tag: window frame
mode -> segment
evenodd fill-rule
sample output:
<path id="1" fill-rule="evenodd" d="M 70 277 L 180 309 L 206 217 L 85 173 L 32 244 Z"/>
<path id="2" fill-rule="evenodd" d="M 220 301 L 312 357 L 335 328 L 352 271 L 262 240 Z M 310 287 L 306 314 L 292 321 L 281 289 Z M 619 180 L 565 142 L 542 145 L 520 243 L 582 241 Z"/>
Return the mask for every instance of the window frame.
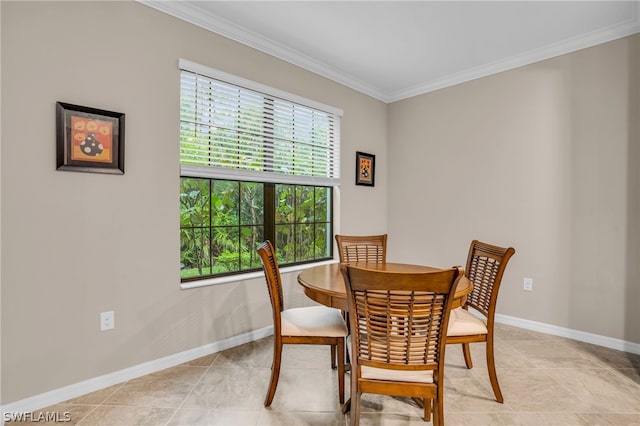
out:
<path id="1" fill-rule="evenodd" d="M 318 187 L 326 187 L 330 198 L 330 208 L 327 213 L 328 221 L 327 241 L 328 257 L 320 260 L 308 260 L 283 265 L 281 269 L 283 273 L 305 269 L 312 266 L 336 262 L 333 237 L 337 231 L 335 210 L 338 204 L 336 200 L 339 193 L 338 189 L 340 184 L 340 163 L 339 159 L 340 147 L 340 121 L 343 114 L 342 110 L 258 83 L 189 61 L 180 58 L 179 63 L 180 72 L 185 71 L 194 73 L 235 86 L 262 93 L 268 97 L 274 97 L 333 115 L 335 149 L 330 152 L 336 157 L 331 164 L 333 177 L 313 176 L 297 176 L 257 171 L 226 168 L 217 168 L 180 163 L 180 178 L 194 178 L 248 182 L 257 182 L 272 185 L 282 184 Z M 259 269 L 229 272 L 221 275 L 187 278 L 180 278 L 181 288 L 185 289 L 239 281 L 262 277 L 263 272 Z M 266 219 L 264 219 L 264 235 L 266 240 L 268 235 Z M 272 224 L 275 232 L 275 220 Z"/>

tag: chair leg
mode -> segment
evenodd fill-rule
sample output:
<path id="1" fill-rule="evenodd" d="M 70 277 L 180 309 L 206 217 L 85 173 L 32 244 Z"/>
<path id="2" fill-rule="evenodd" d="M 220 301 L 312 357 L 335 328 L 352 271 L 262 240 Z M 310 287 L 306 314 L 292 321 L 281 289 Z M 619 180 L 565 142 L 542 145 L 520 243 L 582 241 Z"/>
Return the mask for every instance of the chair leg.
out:
<path id="1" fill-rule="evenodd" d="M 427 422 L 431 421 L 431 413 L 432 409 L 431 407 L 432 403 L 432 399 L 425 399 L 423 400 L 424 414 L 424 418 L 425 422 Z"/>
<path id="2" fill-rule="evenodd" d="M 444 425 L 444 411 L 443 396 L 443 392 L 439 389 L 438 389 L 436 398 L 433 402 L 433 426 L 440 426 Z"/>
<path id="3" fill-rule="evenodd" d="M 331 350 L 331 367 L 332 369 L 336 369 L 337 368 L 336 361 L 336 355 L 337 345 L 333 344 L 330 346 Z"/>
<path id="4" fill-rule="evenodd" d="M 339 337 L 337 345 L 337 367 L 338 377 L 339 397 L 339 401 L 341 404 L 344 403 L 345 395 L 345 356 L 344 339 Z M 332 351 L 333 355 L 336 351 Z"/>
<path id="5" fill-rule="evenodd" d="M 469 343 L 462 343 L 462 348 L 465 361 L 465 363 L 468 369 L 472 369 L 473 365 L 471 356 L 470 345 Z"/>
<path id="6" fill-rule="evenodd" d="M 489 376 L 495 397 L 498 402 L 503 403 L 503 397 L 498 381 L 495 365 L 493 342 L 492 337 L 488 337 L 486 344 L 486 355 L 488 371 Z"/>
<path id="7" fill-rule="evenodd" d="M 350 426 L 359 426 L 361 396 L 361 393 L 357 389 L 357 385 L 353 383 L 354 381 L 353 379 L 352 381 L 351 405 L 350 414 Z"/>
<path id="8" fill-rule="evenodd" d="M 265 398 L 264 405 L 265 407 L 269 407 L 273 400 L 276 390 L 279 378 L 279 374 L 281 365 L 282 344 L 276 341 L 274 343 L 274 354 L 271 371 L 271 377 L 269 386 L 267 394 Z"/>
<path id="9" fill-rule="evenodd" d="M 346 414 L 350 412 L 351 406 L 351 398 L 350 398 L 342 405 L 341 410 L 342 414 Z"/>

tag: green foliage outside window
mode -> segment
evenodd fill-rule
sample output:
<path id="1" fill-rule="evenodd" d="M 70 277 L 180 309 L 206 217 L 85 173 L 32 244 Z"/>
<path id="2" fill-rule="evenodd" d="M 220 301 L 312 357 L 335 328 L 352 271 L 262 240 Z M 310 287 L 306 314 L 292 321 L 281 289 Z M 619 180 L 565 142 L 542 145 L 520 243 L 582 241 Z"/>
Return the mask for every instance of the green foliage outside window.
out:
<path id="1" fill-rule="evenodd" d="M 277 257 L 280 265 L 301 263 L 330 258 L 332 245 L 331 212 L 331 187 L 231 181 L 202 178 L 182 177 L 180 192 L 180 215 L 181 279 L 186 280 L 256 270 L 262 267 L 256 251 L 257 246 L 267 238 L 275 243 Z M 273 205 L 273 214 L 265 214 L 265 206 Z M 268 197 L 272 197 L 274 202 L 268 202 Z M 273 219 L 265 223 L 265 217 Z"/>

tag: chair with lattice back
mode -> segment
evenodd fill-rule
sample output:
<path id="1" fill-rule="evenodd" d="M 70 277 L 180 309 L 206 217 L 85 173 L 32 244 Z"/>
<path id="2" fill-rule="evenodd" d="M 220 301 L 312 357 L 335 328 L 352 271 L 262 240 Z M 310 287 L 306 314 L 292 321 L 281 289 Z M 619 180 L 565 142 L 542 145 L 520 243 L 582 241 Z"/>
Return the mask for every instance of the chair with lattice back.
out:
<path id="1" fill-rule="evenodd" d="M 340 263 L 348 263 L 365 262 L 382 263 L 386 262 L 387 238 L 387 234 L 362 236 L 346 235 L 337 235 L 335 237 L 338 247 L 340 259 Z"/>
<path id="2" fill-rule="evenodd" d="M 464 275 L 461 267 L 417 273 L 413 272 L 389 272 L 381 269 L 356 266 L 347 263 L 340 266 L 346 284 L 351 326 L 351 335 L 348 341 L 352 361 L 351 378 L 350 425 L 359 425 L 361 393 L 369 393 L 417 398 L 424 404 L 424 421 L 429 421 L 431 413 L 431 400 L 433 400 L 433 425 L 444 425 L 444 405 L 443 394 L 445 334 L 457 281 Z"/>
<path id="3" fill-rule="evenodd" d="M 265 241 L 258 247 L 257 251 L 261 259 L 272 307 L 274 327 L 274 351 L 270 383 L 264 403 L 266 407 L 270 406 L 274 398 L 279 378 L 283 344 L 298 344 L 331 345 L 331 368 L 337 368 L 338 376 L 338 391 L 340 404 L 344 402 L 345 350 L 345 341 L 348 331 L 340 310 L 320 305 L 285 309 L 283 297 L 282 282 L 278 264 L 274 250 L 270 241 Z"/>
<path id="4" fill-rule="evenodd" d="M 465 273 L 474 286 L 463 307 L 452 310 L 447 333 L 447 344 L 462 344 L 466 367 L 470 369 L 473 367 L 469 344 L 476 342 L 486 342 L 486 358 L 489 377 L 496 400 L 503 403 L 503 396 L 498 381 L 495 367 L 494 348 L 494 320 L 499 289 L 506 266 L 515 251 L 512 247 L 504 248 L 475 240 L 471 243 L 468 255 Z M 482 314 L 482 319 L 470 312 L 468 308 L 473 308 L 477 313 Z"/>

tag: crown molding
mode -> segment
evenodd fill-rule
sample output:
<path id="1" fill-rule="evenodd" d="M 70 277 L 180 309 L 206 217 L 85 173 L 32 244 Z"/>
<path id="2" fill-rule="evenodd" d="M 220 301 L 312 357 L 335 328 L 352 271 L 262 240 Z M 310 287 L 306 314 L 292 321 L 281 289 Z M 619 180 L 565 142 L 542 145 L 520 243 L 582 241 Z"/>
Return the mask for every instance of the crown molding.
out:
<path id="1" fill-rule="evenodd" d="M 237 25 L 212 14 L 193 3 L 187 4 L 176 1 L 148 0 L 135 0 L 139 3 L 145 5 L 172 16 L 223 36 L 247 46 L 322 76 L 377 99 L 384 100 L 385 96 L 381 91 L 353 76 L 348 75 L 324 63 L 272 40 L 265 38 L 246 28 Z"/>
<path id="2" fill-rule="evenodd" d="M 635 1 L 632 5 L 633 10 L 632 17 L 626 21 L 556 43 L 518 55 L 461 72 L 405 90 L 387 94 L 386 99 L 387 103 L 398 101 L 473 80 L 559 56 L 632 35 L 640 32 L 640 1 Z"/>
<path id="3" fill-rule="evenodd" d="M 385 92 L 351 75 L 346 74 L 323 62 L 269 39 L 263 37 L 250 30 L 220 18 L 199 7 L 194 3 L 187 4 L 177 1 L 147 0 L 136 0 L 137 2 L 235 41 L 324 77 L 369 96 L 386 103 L 391 103 L 516 68 L 635 34 L 640 32 L 640 1 L 633 1 L 632 6 L 632 16 L 626 21 L 518 55 L 464 71 L 439 79 L 426 82 L 401 91 Z"/>

